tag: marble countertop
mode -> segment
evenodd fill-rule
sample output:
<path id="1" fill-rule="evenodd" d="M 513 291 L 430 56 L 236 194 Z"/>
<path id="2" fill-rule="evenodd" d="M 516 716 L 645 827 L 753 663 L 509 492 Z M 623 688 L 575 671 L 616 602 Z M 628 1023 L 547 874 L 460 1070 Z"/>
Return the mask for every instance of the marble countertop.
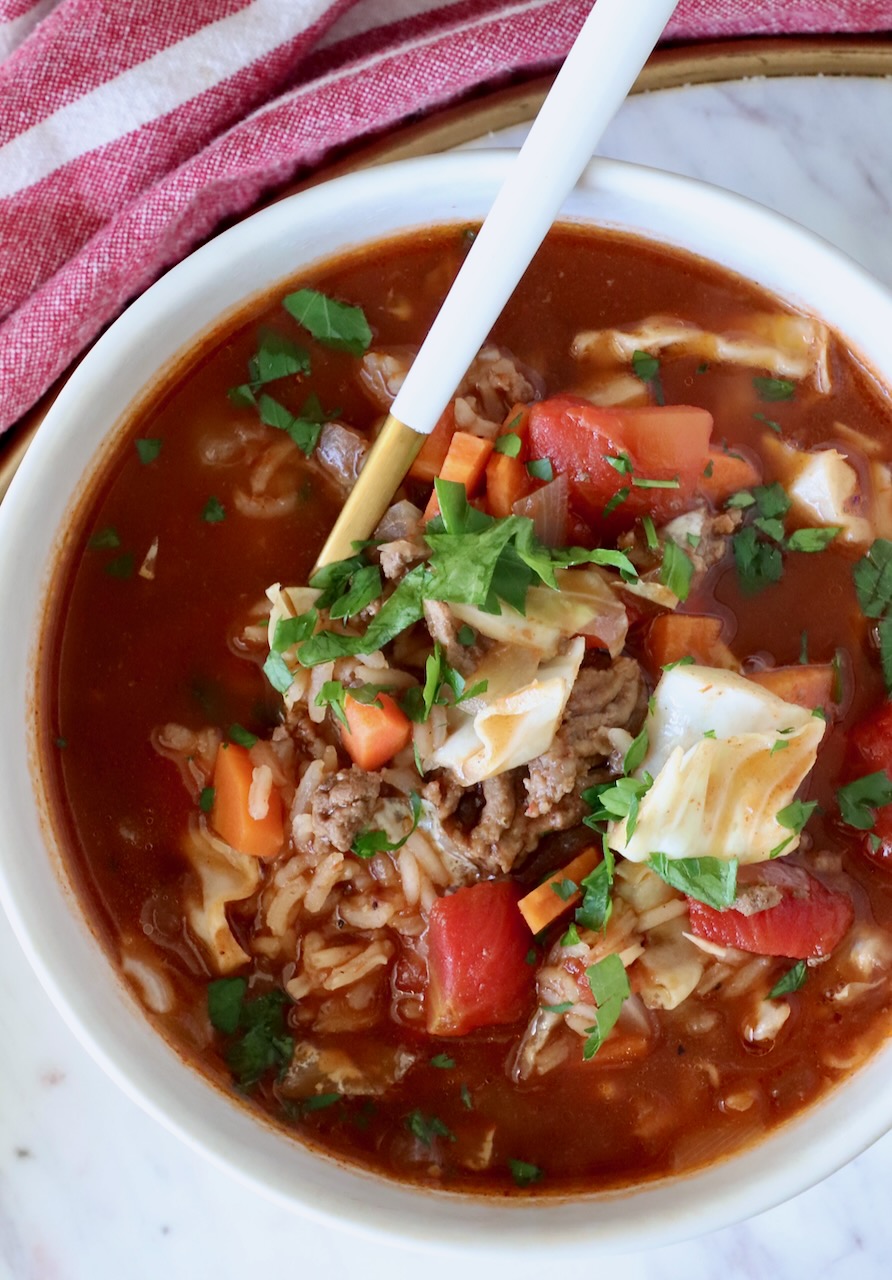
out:
<path id="1" fill-rule="evenodd" d="M 339 1280 L 359 1268 L 364 1280 L 424 1274 L 426 1280 L 452 1280 L 457 1260 L 444 1255 L 422 1255 L 323 1228 L 275 1206 L 183 1146 L 118 1091 L 86 1054 L 50 1005 L 0 914 L 0 1280 L 150 1280 L 201 1280 L 282 1274 Z M 705 178 L 785 212 L 841 246 L 887 283 L 892 285 L 892 237 L 887 226 L 892 197 L 892 80 L 812 78 L 750 81 L 659 92 L 629 100 L 604 140 L 603 153 Z M 848 1280 L 887 1277 L 892 1249 L 892 1221 L 885 1189 L 892 1179 L 892 1134 L 824 1183 L 756 1219 L 692 1242 L 616 1260 L 627 1280 L 685 1275 L 686 1280 Z M 539 1280 L 543 1267 L 515 1253 L 506 1238 L 504 1260 L 513 1280 Z M 499 1273 L 492 1256 L 459 1264 L 468 1280 Z M 506 145 L 519 136 L 512 132 L 474 145 Z"/>

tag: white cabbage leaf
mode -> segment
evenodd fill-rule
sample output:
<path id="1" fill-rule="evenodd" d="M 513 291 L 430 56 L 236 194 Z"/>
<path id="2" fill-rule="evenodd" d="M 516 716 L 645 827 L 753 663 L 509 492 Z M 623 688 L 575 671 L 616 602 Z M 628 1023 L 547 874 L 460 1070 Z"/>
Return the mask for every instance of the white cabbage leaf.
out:
<path id="1" fill-rule="evenodd" d="M 258 888 L 260 876 L 258 860 L 234 849 L 208 831 L 205 826 L 190 826 L 182 850 L 199 879 L 200 895 L 187 901 L 186 912 L 190 928 L 205 948 L 212 967 L 219 974 L 227 975 L 249 961 L 250 957 L 241 947 L 232 932 L 226 916 L 226 905 L 249 898 Z"/>
<path id="2" fill-rule="evenodd" d="M 534 586 L 527 591 L 524 615 L 501 601 L 501 614 L 491 614 L 471 605 L 451 603 L 449 607 L 458 620 L 471 626 L 477 632 L 499 642 L 536 650 L 542 657 L 555 657 L 564 639 L 581 634 L 595 635 L 614 658 L 623 650 L 628 624 L 626 609 L 613 587 L 623 585 L 617 574 L 615 578 L 596 567 L 556 570 L 557 591 L 547 586 Z"/>
<path id="3" fill-rule="evenodd" d="M 854 544 L 867 544 L 873 540 L 872 523 L 863 514 L 866 506 L 854 467 L 836 449 L 822 449 L 812 452 L 800 450 L 771 436 L 765 442 L 766 452 L 791 500 L 791 514 L 811 526 L 841 526 L 839 540 Z"/>
<path id="4" fill-rule="evenodd" d="M 780 377 L 811 381 L 819 392 L 829 392 L 831 385 L 828 360 L 828 331 L 822 323 L 807 316 L 778 313 L 762 313 L 740 318 L 723 333 L 711 332 L 673 316 L 655 315 L 629 326 L 580 332 L 572 342 L 571 354 L 600 366 L 630 363 L 636 350 L 656 356 L 692 356 L 713 364 L 742 365 Z"/>
<path id="5" fill-rule="evenodd" d="M 469 710 L 462 704 L 449 711 L 450 731 L 445 741 L 423 763 L 425 769 L 449 768 L 463 786 L 470 786 L 526 763 L 548 750 L 561 721 L 585 652 L 584 639 L 577 638 L 568 645 L 566 653 L 540 664 L 534 679 L 511 692 L 490 698 L 488 692 L 475 700 L 475 707 Z"/>
<path id="6" fill-rule="evenodd" d="M 777 821 L 777 814 L 792 802 L 802 781 L 813 767 L 826 724 L 806 709 L 787 702 L 745 678 L 728 671 L 687 664 L 664 674 L 657 687 L 647 719 L 648 750 L 637 775 L 651 774 L 654 783 L 641 800 L 635 831 L 628 837 L 626 820 L 609 824 L 609 845 L 632 861 L 644 861 L 655 851 L 672 858 L 713 857 L 750 863 L 768 859 L 780 845 L 786 854 L 796 848 L 799 837 Z"/>

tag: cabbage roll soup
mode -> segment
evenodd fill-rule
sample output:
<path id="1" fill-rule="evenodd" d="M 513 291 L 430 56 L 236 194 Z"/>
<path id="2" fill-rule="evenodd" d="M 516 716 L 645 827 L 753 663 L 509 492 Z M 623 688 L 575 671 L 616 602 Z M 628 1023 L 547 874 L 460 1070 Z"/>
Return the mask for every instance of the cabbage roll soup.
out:
<path id="1" fill-rule="evenodd" d="M 56 577 L 41 676 L 43 759 L 69 869 L 97 935 L 161 1034 L 219 1086 L 305 1143 L 392 1177 L 447 1189 L 525 1195 L 603 1190 L 698 1168 L 752 1142 L 817 1099 L 875 1050 L 889 1030 L 892 912 L 892 424 L 887 398 L 828 329 L 709 263 L 615 234 L 563 225 L 551 234 L 369 542 L 310 577 L 321 544 L 474 233 L 456 226 L 388 242 L 318 268 L 264 300 L 193 354 L 135 414 L 84 504 Z"/>

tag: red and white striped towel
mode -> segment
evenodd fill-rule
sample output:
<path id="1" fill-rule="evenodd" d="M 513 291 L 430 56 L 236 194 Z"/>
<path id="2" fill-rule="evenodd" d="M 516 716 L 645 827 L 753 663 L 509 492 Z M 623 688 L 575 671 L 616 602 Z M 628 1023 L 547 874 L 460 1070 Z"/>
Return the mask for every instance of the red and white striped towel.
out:
<path id="1" fill-rule="evenodd" d="M 591 5 L 587 0 L 159 0 L 0 0 L 0 431 L 18 418 L 132 297 L 214 230 L 222 219 L 248 209 L 261 195 L 322 160 L 332 148 L 380 131 L 510 73 L 551 68 L 564 56 Z M 892 27 L 892 0 L 682 0 L 667 35 L 681 39 L 789 32 L 869 31 Z"/>

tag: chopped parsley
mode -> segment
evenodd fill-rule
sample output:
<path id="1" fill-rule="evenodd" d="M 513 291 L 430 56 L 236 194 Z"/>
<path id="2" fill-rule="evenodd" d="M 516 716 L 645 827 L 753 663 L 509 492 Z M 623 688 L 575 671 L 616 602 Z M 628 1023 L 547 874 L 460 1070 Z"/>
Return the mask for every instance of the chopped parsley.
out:
<path id="1" fill-rule="evenodd" d="M 694 570 L 693 564 L 688 555 L 673 540 L 669 539 L 664 544 L 660 580 L 682 603 L 686 600 L 689 593 Z"/>
<path id="2" fill-rule="evenodd" d="M 134 570 L 134 557 L 132 553 L 125 552 L 118 556 L 107 562 L 104 566 L 105 573 L 112 577 L 122 580 L 126 580 L 132 577 Z"/>
<path id="3" fill-rule="evenodd" d="M 805 960 L 800 960 L 784 973 L 771 989 L 768 995 L 768 999 L 775 999 L 799 990 L 805 983 L 807 975 L 807 968 Z"/>
<path id="4" fill-rule="evenodd" d="M 382 852 L 395 852 L 402 848 L 417 828 L 421 813 L 422 804 L 419 796 L 413 792 L 409 798 L 412 821 L 409 831 L 401 838 L 393 842 L 389 841 L 386 832 L 377 829 L 359 833 L 355 838 L 352 847 L 352 853 L 363 859 L 368 859 Z"/>
<path id="5" fill-rule="evenodd" d="M 481 680 L 468 689 L 463 676 L 446 661 L 441 645 L 437 641 L 425 664 L 425 681 L 423 687 L 414 686 L 407 690 L 401 701 L 401 707 L 410 719 L 417 723 L 422 723 L 428 719 L 434 705 L 457 705 L 471 698 L 481 695 L 487 691 L 489 681 Z"/>
<path id="6" fill-rule="evenodd" d="M 456 1064 L 454 1059 L 443 1053 L 439 1053 L 430 1059 L 430 1064 L 438 1069 L 447 1070 L 454 1068 Z"/>
<path id="7" fill-rule="evenodd" d="M 435 1138 L 441 1137 L 451 1142 L 456 1141 L 455 1136 L 442 1120 L 434 1115 L 426 1115 L 419 1109 L 414 1109 L 405 1118 L 406 1126 L 415 1137 L 426 1146 L 431 1147 Z"/>
<path id="8" fill-rule="evenodd" d="M 633 465 L 629 456 L 627 453 L 621 453 L 617 456 L 607 455 L 602 455 L 605 461 L 619 473 L 631 475 L 633 469 Z"/>
<path id="9" fill-rule="evenodd" d="M 633 740 L 626 752 L 623 759 L 623 773 L 627 775 L 633 774 L 641 765 L 646 757 L 649 747 L 649 736 L 646 724 Z"/>
<path id="10" fill-rule="evenodd" d="M 372 333 L 362 308 L 332 298 L 312 288 L 303 288 L 283 298 L 283 306 L 315 339 L 325 346 L 357 356 L 363 355 L 371 345 Z"/>
<path id="11" fill-rule="evenodd" d="M 294 679 L 293 675 L 281 654 L 273 649 L 269 654 L 264 663 L 262 669 L 272 687 L 284 696 L 290 689 Z"/>
<path id="12" fill-rule="evenodd" d="M 788 379 L 771 377 L 755 376 L 752 381 L 757 394 L 762 401 L 769 403 L 791 400 L 795 395 L 796 383 Z"/>
<path id="13" fill-rule="evenodd" d="M 135 441 L 135 446 L 139 460 L 142 465 L 148 465 L 157 459 L 160 453 L 163 441 L 159 438 L 142 438 Z"/>
<path id="14" fill-rule="evenodd" d="M 240 407 L 256 407 L 256 393 L 261 386 L 288 376 L 307 375 L 311 370 L 310 354 L 303 348 L 299 347 L 287 336 L 272 330 L 267 329 L 260 332 L 257 352 L 248 362 L 248 382 L 232 388 L 228 393 L 230 401 Z"/>
<path id="15" fill-rule="evenodd" d="M 853 574 L 859 605 L 865 617 L 877 620 L 876 634 L 879 645 L 882 672 L 887 693 L 892 694 L 892 542 L 885 539 L 877 539 L 854 567 Z"/>
<path id="16" fill-rule="evenodd" d="M 228 737 L 234 743 L 249 749 L 255 745 L 258 740 L 256 736 L 248 731 L 240 723 L 232 723 L 228 730 Z"/>
<path id="17" fill-rule="evenodd" d="M 666 403 L 660 375 L 660 360 L 651 354 L 641 350 L 637 350 L 633 353 L 631 362 L 634 375 L 647 386 L 652 393 L 657 404 L 662 405 Z"/>
<path id="18" fill-rule="evenodd" d="M 680 487 L 680 482 L 678 478 L 666 479 L 659 479 L 641 478 L 633 476 L 631 480 L 632 486 L 648 489 L 676 489 Z"/>
<path id="19" fill-rule="evenodd" d="M 541 458 L 532 460 L 527 462 L 526 467 L 528 474 L 533 478 L 549 482 L 554 479 L 554 473 L 553 466 L 550 460 L 546 458 Z"/>
<path id="20" fill-rule="evenodd" d="M 326 1109 L 336 1104 L 342 1100 L 342 1095 L 338 1092 L 327 1092 L 329 1093 L 316 1094 L 302 1100 L 299 1104 L 299 1109 L 302 1114 L 312 1113 L 321 1110 Z"/>
<path id="21" fill-rule="evenodd" d="M 624 1002 L 631 992 L 626 971 L 618 955 L 610 954 L 585 970 L 597 1009 L 597 1015 L 594 1025 L 586 1029 L 586 1039 L 583 1050 L 583 1058 L 588 1061 L 598 1052 L 618 1019 Z"/>
<path id="22" fill-rule="evenodd" d="M 98 531 L 89 539 L 88 548 L 93 550 L 112 549 L 118 548 L 121 544 L 121 539 L 117 532 L 113 527 L 110 526 Z"/>
<path id="23" fill-rule="evenodd" d="M 512 1177 L 516 1185 L 521 1188 L 526 1187 L 541 1180 L 543 1176 L 542 1170 L 537 1166 L 531 1163 L 515 1159 L 509 1159 L 507 1163 Z"/>
<path id="24" fill-rule="evenodd" d="M 744 594 L 752 595 L 779 581 L 783 573 L 783 568 L 781 552 L 778 546 L 759 539 L 756 529 L 751 524 L 733 537 L 732 544 L 738 581 Z"/>
<path id="25" fill-rule="evenodd" d="M 473 1103 L 469 1089 L 466 1083 L 463 1083 L 460 1090 L 460 1095 L 463 1106 L 468 1110 L 473 1110 Z"/>
<path id="26" fill-rule="evenodd" d="M 612 912 L 612 903 L 611 892 L 613 884 L 615 864 L 614 856 L 605 840 L 603 846 L 603 858 L 598 864 L 581 882 L 583 893 L 582 904 L 575 910 L 575 922 L 597 933 L 606 926 Z"/>
<path id="27" fill-rule="evenodd" d="M 557 590 L 556 569 L 586 563 L 615 567 L 630 582 L 638 573 L 624 552 L 599 548 L 592 550 L 575 547 L 554 550 L 544 547 L 535 536 L 531 519 L 515 515 L 500 519 L 486 515 L 470 505 L 463 485 L 438 479 L 435 483 L 441 514 L 428 524 L 425 537 L 431 553 L 428 559 L 407 573 L 370 623 L 364 635 L 321 630 L 310 636 L 298 650 L 298 661 L 305 667 L 379 649 L 423 617 L 425 599 L 475 605 L 491 613 L 500 613 L 502 600 L 523 614 L 528 587 L 540 582 Z M 324 609 L 333 594 L 339 594 L 363 561 L 356 556 L 326 567 L 311 580 L 311 585 L 324 590 L 316 606 Z"/>
<path id="28" fill-rule="evenodd" d="M 841 526 L 827 526 L 819 528 L 804 528 L 794 531 L 787 540 L 787 550 L 812 553 L 824 551 L 841 531 Z"/>
<path id="29" fill-rule="evenodd" d="M 199 795 L 199 807 L 203 813 L 209 813 L 213 807 L 215 795 L 215 788 L 212 786 L 205 786 L 201 791 Z"/>
<path id="30" fill-rule="evenodd" d="M 552 881 L 550 886 L 552 890 L 562 901 L 566 902 L 576 894 L 579 890 L 579 886 L 571 879 L 565 879 L 561 881 Z"/>
<path id="31" fill-rule="evenodd" d="M 314 452 L 324 425 L 338 415 L 338 410 L 324 411 L 316 393 L 308 395 L 302 407 L 296 415 L 271 396 L 265 393 L 258 396 L 257 405 L 260 418 L 267 425 L 286 432 L 301 451 L 308 457 Z"/>
<path id="32" fill-rule="evenodd" d="M 877 771 L 854 781 L 838 789 L 837 798 L 842 819 L 848 825 L 858 830 L 868 831 L 873 828 L 875 820 L 874 810 L 892 804 L 892 780 L 885 771 Z"/>
<path id="33" fill-rule="evenodd" d="M 216 496 L 211 496 L 206 503 L 201 514 L 203 520 L 208 523 L 217 523 L 222 522 L 225 518 L 225 509 L 223 505 Z"/>
<path id="34" fill-rule="evenodd" d="M 515 432 L 509 431 L 498 437 L 494 442 L 493 447 L 494 452 L 513 458 L 517 458 L 521 450 L 522 442 L 519 436 Z"/>
<path id="35" fill-rule="evenodd" d="M 610 516 L 628 497 L 631 490 L 627 487 L 622 487 L 612 496 L 604 507 L 602 514 L 604 518 Z"/>
<path id="36" fill-rule="evenodd" d="M 560 940 L 561 947 L 570 947 L 580 944 L 580 939 L 577 927 L 572 922 Z"/>
<path id="37" fill-rule="evenodd" d="M 458 642 L 463 646 L 468 647 L 473 646 L 476 642 L 477 636 L 475 631 L 468 624 L 463 624 L 459 629 L 457 635 Z"/>
<path id="38" fill-rule="evenodd" d="M 655 551 L 659 549 L 659 541 L 653 520 L 650 516 L 644 515 L 641 522 L 648 549 Z"/>
<path id="39" fill-rule="evenodd" d="M 670 858 L 663 853 L 656 852 L 649 855 L 647 865 L 666 883 L 680 892 L 720 911 L 731 906 L 735 899 L 738 862 L 736 858 L 726 860 L 713 857 Z"/>
<path id="40" fill-rule="evenodd" d="M 247 998 L 247 981 L 240 977 L 218 979 L 210 983 L 207 990 L 208 1014 L 213 1027 L 226 1036 L 234 1037 L 226 1052 L 226 1060 L 238 1085 L 247 1090 L 254 1086 L 268 1070 L 277 1068 L 280 1072 L 290 1064 L 294 1049 L 294 1039 L 288 1032 L 285 1012 L 290 1003 L 286 994 L 279 989 L 251 998 Z"/>
<path id="41" fill-rule="evenodd" d="M 640 801 L 653 784 L 653 778 L 646 773 L 641 780 L 631 777 L 621 777 L 612 783 L 598 784 L 582 792 L 582 799 L 593 811 L 583 819 L 583 823 L 599 831 L 603 822 L 626 820 L 626 837 L 631 838 L 637 824 Z"/>
<path id="42" fill-rule="evenodd" d="M 782 430 L 780 424 L 776 421 L 767 417 L 763 412 L 758 411 L 753 414 L 754 419 L 761 422 L 777 434 L 781 434 Z"/>
<path id="43" fill-rule="evenodd" d="M 366 705 L 383 706 L 380 699 L 380 694 L 391 690 L 393 686 L 383 686 L 368 684 L 346 688 L 341 681 L 334 680 L 323 683 L 314 703 L 319 707 L 330 707 L 335 716 L 342 724 L 347 725 L 348 721 L 345 708 L 345 701 L 348 696 L 354 701 Z"/>
<path id="44" fill-rule="evenodd" d="M 689 665 L 694 665 L 694 659 L 691 655 L 686 655 L 676 660 L 662 665 L 661 669 L 665 672 L 671 671 L 680 666 Z"/>

